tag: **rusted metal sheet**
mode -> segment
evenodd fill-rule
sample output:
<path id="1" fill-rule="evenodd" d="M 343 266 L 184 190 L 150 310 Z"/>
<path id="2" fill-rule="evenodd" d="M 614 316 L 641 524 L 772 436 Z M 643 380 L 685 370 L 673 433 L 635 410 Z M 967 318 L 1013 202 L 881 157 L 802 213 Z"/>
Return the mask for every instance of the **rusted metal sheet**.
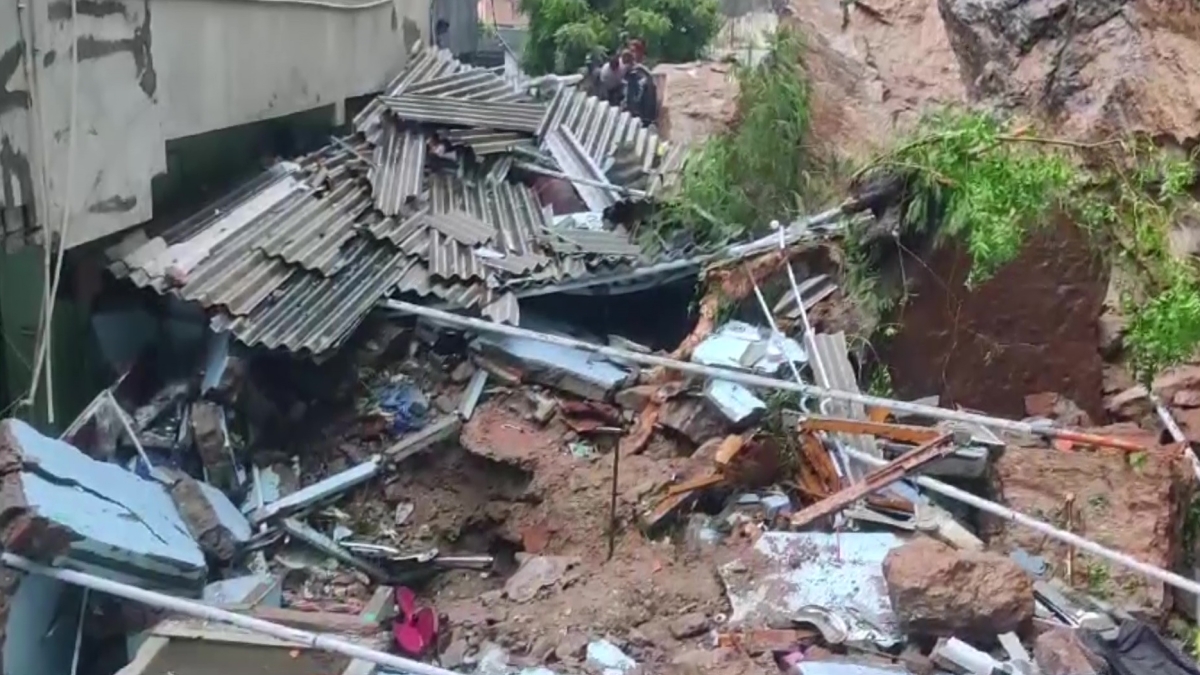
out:
<path id="1" fill-rule="evenodd" d="M 820 518 L 831 515 L 849 506 L 855 502 L 901 479 L 907 474 L 924 465 L 948 455 L 955 451 L 955 445 L 949 442 L 954 438 L 953 434 L 943 433 L 886 465 L 872 471 L 860 481 L 820 501 L 805 508 L 791 517 L 791 524 L 796 527 L 803 527 Z"/>

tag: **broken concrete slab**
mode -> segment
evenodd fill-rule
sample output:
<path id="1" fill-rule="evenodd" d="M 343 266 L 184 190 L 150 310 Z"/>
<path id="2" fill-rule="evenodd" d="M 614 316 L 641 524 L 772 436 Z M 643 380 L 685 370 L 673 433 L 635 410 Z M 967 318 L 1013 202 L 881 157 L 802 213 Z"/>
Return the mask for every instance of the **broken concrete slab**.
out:
<path id="1" fill-rule="evenodd" d="M 713 438 L 726 436 L 731 429 L 731 425 L 719 409 L 705 398 L 696 396 L 681 395 L 664 402 L 658 421 L 661 425 L 682 435 L 698 446 Z"/>
<path id="2" fill-rule="evenodd" d="M 766 405 L 764 401 L 756 396 L 746 386 L 723 380 L 711 380 L 705 385 L 704 392 L 705 399 L 719 411 L 736 429 L 744 429 L 755 423 L 766 412 Z"/>
<path id="3" fill-rule="evenodd" d="M 203 588 L 207 570 L 203 554 L 163 485 L 139 477 L 118 466 L 90 459 L 76 448 L 43 435 L 19 420 L 0 421 L 0 521 L 7 523 L 0 533 L 5 550 L 39 561 L 50 562 L 144 587 L 198 596 Z"/>
<path id="4" fill-rule="evenodd" d="M 515 368 L 520 372 L 522 381 L 542 384 L 580 397 L 593 400 L 608 400 L 618 390 L 636 380 L 636 370 L 581 350 L 527 339 L 500 335 L 485 335 L 477 338 L 472 344 L 473 349 L 504 364 Z"/>
<path id="5" fill-rule="evenodd" d="M 380 463 L 374 459 L 326 478 L 255 510 L 250 519 L 253 524 L 257 525 L 270 519 L 287 516 L 318 504 L 325 500 L 338 495 L 370 479 L 380 470 Z"/>
<path id="6" fill-rule="evenodd" d="M 244 607 L 259 606 L 282 607 L 282 577 L 268 574 L 253 574 L 220 580 L 205 586 L 202 597 L 206 604 L 229 607 Z"/>
<path id="7" fill-rule="evenodd" d="M 795 340 L 785 337 L 773 339 L 769 329 L 738 321 L 729 321 L 721 326 L 698 345 L 692 354 L 691 360 L 696 363 L 742 370 L 751 370 L 762 374 L 773 375 L 785 368 L 788 361 L 800 364 L 806 363 L 808 358 L 804 349 Z"/>
<path id="8" fill-rule="evenodd" d="M 889 552 L 883 563 L 883 573 L 892 607 L 899 623 L 908 634 L 935 637 L 960 637 L 965 639 L 994 640 L 999 634 L 1017 630 L 1027 624 L 1034 615 L 1034 582 L 1020 566 L 1006 556 L 986 551 L 957 550 L 928 537 L 917 537 Z"/>
<path id="9" fill-rule="evenodd" d="M 168 469 L 159 469 L 171 482 L 168 489 L 174 503 L 192 535 L 207 556 L 221 563 L 231 563 L 253 535 L 251 524 L 222 491 L 210 485 L 203 483 L 180 471 Z"/>
<path id="10" fill-rule="evenodd" d="M 299 673 L 325 673 L 336 675 L 345 673 L 352 662 L 350 657 L 318 650 L 304 643 L 287 641 L 231 626 L 225 626 L 197 619 L 168 619 L 154 627 L 129 664 L 119 671 L 117 675 L 167 675 L 171 673 L 246 673 L 246 664 L 253 664 L 253 672 L 262 675 L 293 675 Z M 349 635 L 340 637 L 369 648 L 387 649 L 386 641 Z"/>
<path id="11" fill-rule="evenodd" d="M 733 561 L 719 567 L 719 574 L 726 588 L 731 608 L 727 626 L 730 630 L 766 629 L 781 625 L 791 626 L 800 609 L 812 606 L 822 608 L 845 625 L 846 638 L 849 642 L 891 644 L 902 639 L 883 580 L 882 564 L 888 552 L 902 544 L 902 540 L 889 533 L 765 532 L 756 541 L 749 559 Z"/>

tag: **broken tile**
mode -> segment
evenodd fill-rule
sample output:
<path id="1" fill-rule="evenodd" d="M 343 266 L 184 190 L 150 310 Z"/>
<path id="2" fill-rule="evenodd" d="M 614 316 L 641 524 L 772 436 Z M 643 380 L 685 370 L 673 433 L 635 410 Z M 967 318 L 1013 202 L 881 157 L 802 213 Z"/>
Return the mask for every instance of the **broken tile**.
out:
<path id="1" fill-rule="evenodd" d="M 163 485 L 138 477 L 116 465 L 92 460 L 71 445 L 44 436 L 18 419 L 0 422 L 0 464 L 7 468 L 1 496 L 4 509 L 0 517 L 6 525 L 1 534 L 5 550 L 44 562 L 64 554 L 74 565 L 95 574 L 153 588 L 200 594 L 207 574 L 204 556 Z"/>

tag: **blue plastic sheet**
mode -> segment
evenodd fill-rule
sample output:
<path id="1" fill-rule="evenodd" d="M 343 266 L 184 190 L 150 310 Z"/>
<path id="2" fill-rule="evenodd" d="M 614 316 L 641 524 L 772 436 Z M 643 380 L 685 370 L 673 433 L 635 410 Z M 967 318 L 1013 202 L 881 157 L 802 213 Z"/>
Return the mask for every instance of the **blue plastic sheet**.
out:
<path id="1" fill-rule="evenodd" d="M 412 383 L 403 382 L 384 385 L 375 392 L 381 410 L 392 418 L 390 430 L 393 435 L 398 435 L 423 428 L 428 421 L 429 407 L 424 394 Z"/>

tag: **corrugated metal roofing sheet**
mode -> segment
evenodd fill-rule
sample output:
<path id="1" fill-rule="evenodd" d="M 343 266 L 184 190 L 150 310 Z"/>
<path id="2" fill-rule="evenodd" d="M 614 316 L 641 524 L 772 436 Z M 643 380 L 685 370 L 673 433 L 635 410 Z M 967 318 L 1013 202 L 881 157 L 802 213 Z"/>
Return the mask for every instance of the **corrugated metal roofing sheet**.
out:
<path id="1" fill-rule="evenodd" d="M 414 122 L 480 127 L 504 131 L 536 132 L 540 128 L 547 107 L 537 103 L 478 101 L 404 93 L 394 96 L 385 96 L 380 98 L 388 110 L 399 119 Z"/>
<path id="2" fill-rule="evenodd" d="M 373 190 L 375 206 L 383 213 L 390 216 L 398 214 L 403 206 L 421 194 L 427 144 L 425 134 L 410 130 L 401 130 L 390 124 L 385 124 L 380 144 L 374 150 L 374 165 L 368 175 Z"/>
<path id="3" fill-rule="evenodd" d="M 602 168 L 606 168 L 618 149 L 628 145 L 631 152 L 641 159 L 643 168 L 648 171 L 653 167 L 662 142 L 654 128 L 644 126 L 638 118 L 619 108 L 575 88 L 563 87 L 558 90 L 549 106 L 543 124 L 538 130 L 538 137 L 545 139 L 548 133 L 562 124 L 572 131 L 586 154 Z"/>
<path id="4" fill-rule="evenodd" d="M 213 330 L 230 330 L 245 344 L 319 353 L 339 344 L 353 331 L 377 301 L 395 287 L 397 282 L 416 261 L 395 250 L 360 239 L 354 243 L 343 272 L 330 281 L 316 274 L 306 273 L 298 275 L 268 302 L 262 302 L 250 315 L 234 318 L 223 314 L 213 319 Z"/>
<path id="5" fill-rule="evenodd" d="M 425 219 L 428 225 L 439 232 L 463 244 L 471 246 L 487 242 L 495 236 L 496 228 L 480 219 L 460 210 L 451 210 L 427 215 Z"/>
<path id="6" fill-rule="evenodd" d="M 560 226 L 550 228 L 549 246 L 557 252 L 564 254 L 589 254 L 607 256 L 635 257 L 641 255 L 641 249 L 632 242 L 625 232 L 611 231 L 598 231 Z"/>
<path id="7" fill-rule="evenodd" d="M 277 257 L 311 271 L 316 271 L 326 276 L 334 272 L 339 262 L 341 248 L 354 234 L 356 220 L 371 207 L 372 199 L 368 187 L 358 181 L 346 181 L 322 197 L 314 198 L 303 194 L 285 209 L 279 209 L 269 223 L 263 225 L 264 233 L 254 245 L 268 256 Z"/>
<path id="8" fill-rule="evenodd" d="M 386 94 L 398 94 L 407 86 L 423 82 L 470 68 L 459 61 L 447 50 L 432 50 L 417 42 L 404 69 L 384 90 Z M 379 98 L 375 98 L 365 106 L 353 120 L 354 128 L 365 136 L 369 142 L 377 142 L 382 131 L 382 117 L 386 108 Z"/>
<path id="9" fill-rule="evenodd" d="M 403 88 L 403 93 L 451 98 L 464 100 L 491 101 L 532 102 L 531 98 L 517 92 L 510 84 L 497 74 L 483 69 L 469 69 L 420 82 L 412 83 Z"/>
<path id="10" fill-rule="evenodd" d="M 617 201 L 616 191 L 604 189 L 603 184 L 611 185 L 607 177 L 592 158 L 586 154 L 578 140 L 568 127 L 561 125 L 549 132 L 545 139 L 545 146 L 564 173 L 572 177 L 585 179 L 587 181 L 574 183 L 574 188 L 590 210 L 602 213 Z"/>
<path id="11" fill-rule="evenodd" d="M 430 208 L 432 213 L 444 213 L 459 210 L 493 224 L 497 229 L 495 248 L 502 253 L 527 256 L 545 265 L 546 259 L 538 249 L 538 244 L 548 223 L 546 217 L 531 190 L 524 186 L 508 183 L 489 185 L 482 182 L 469 182 L 448 174 L 430 176 Z"/>
<path id="12" fill-rule="evenodd" d="M 531 150 L 536 150 L 536 142 L 527 135 L 516 132 L 500 132 L 487 129 L 480 129 L 463 128 L 438 130 L 437 135 L 451 145 L 470 148 L 478 156 L 484 156 L 509 152 L 519 148 Z"/>

